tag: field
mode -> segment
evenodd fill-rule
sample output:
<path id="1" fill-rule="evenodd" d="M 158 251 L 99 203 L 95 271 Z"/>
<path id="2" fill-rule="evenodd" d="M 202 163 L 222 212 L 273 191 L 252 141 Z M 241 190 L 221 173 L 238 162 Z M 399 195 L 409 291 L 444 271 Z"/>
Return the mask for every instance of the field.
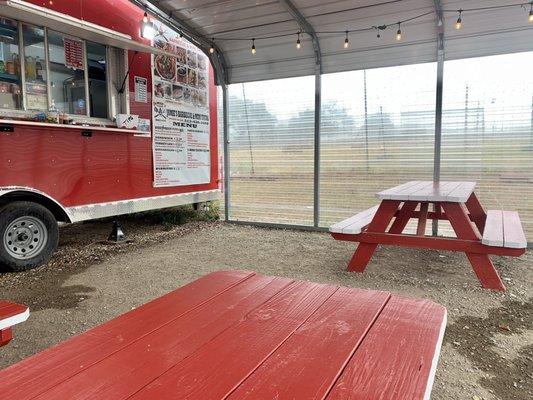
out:
<path id="1" fill-rule="evenodd" d="M 370 140 L 367 148 L 363 140 L 344 141 L 336 140 L 323 141 L 321 149 L 320 198 L 320 226 L 326 226 L 376 204 L 375 192 L 412 180 L 431 180 L 433 173 L 433 139 L 426 135 L 405 135 Z M 313 221 L 313 147 L 311 136 L 308 142 L 275 146 L 263 143 L 252 146 L 235 145 L 230 148 L 231 162 L 231 219 L 236 220 L 312 225 Z M 533 147 L 530 134 L 513 135 L 507 140 L 500 135 L 465 137 L 461 135 L 444 136 L 442 153 L 441 180 L 477 181 L 476 192 L 482 203 L 488 209 L 500 208 L 519 211 L 527 236 L 533 237 Z"/>

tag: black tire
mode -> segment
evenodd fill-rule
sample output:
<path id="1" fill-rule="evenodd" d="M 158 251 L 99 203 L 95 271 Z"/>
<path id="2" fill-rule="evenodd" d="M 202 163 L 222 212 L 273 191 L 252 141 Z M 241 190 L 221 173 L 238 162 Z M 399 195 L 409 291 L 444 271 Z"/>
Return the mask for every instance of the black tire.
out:
<path id="1" fill-rule="evenodd" d="M 46 262 L 51 258 L 57 247 L 59 233 L 57 221 L 51 212 L 46 208 L 39 204 L 25 201 L 18 201 L 7 204 L 0 209 L 0 266 L 9 270 L 16 271 L 25 271 L 40 266 Z M 17 257 L 12 255 L 13 249 L 20 249 L 14 246 L 10 240 L 16 233 L 13 229 L 12 223 L 18 219 L 26 217 L 34 221 L 37 220 L 41 223 L 40 228 L 46 230 L 46 235 L 43 235 L 29 238 L 25 232 L 21 233 L 21 239 L 25 238 L 28 244 L 31 248 L 33 240 L 38 244 L 38 250 L 28 250 L 35 253 L 25 259 L 23 255 Z M 20 228 L 29 230 L 31 235 L 33 230 L 30 225 L 26 225 L 21 222 Z M 21 244 L 20 248 L 24 248 L 25 244 Z"/>

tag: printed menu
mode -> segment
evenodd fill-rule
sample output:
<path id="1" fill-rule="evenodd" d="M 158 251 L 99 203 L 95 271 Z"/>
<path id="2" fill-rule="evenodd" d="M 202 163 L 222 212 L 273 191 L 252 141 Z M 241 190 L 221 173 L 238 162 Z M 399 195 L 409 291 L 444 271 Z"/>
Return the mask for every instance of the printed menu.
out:
<path id="1" fill-rule="evenodd" d="M 209 104 L 209 60 L 199 49 L 162 24 L 156 23 L 157 34 L 154 39 L 154 46 L 166 51 L 170 55 L 152 55 L 152 82 L 153 86 L 152 107 L 154 182 L 155 187 L 177 186 L 210 183 L 210 127 Z"/>

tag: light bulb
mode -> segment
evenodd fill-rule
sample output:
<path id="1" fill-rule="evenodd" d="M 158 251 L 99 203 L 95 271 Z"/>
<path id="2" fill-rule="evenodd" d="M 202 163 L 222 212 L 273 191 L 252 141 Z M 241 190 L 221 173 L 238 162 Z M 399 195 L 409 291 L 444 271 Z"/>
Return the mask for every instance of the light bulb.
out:
<path id="1" fill-rule="evenodd" d="M 156 31 L 154 24 L 152 22 L 148 21 L 149 22 L 143 22 L 142 25 L 141 32 L 141 36 L 146 39 L 151 40 L 155 37 Z"/>
<path id="2" fill-rule="evenodd" d="M 215 52 L 214 43 L 214 39 L 212 39 L 211 44 L 209 49 L 209 53 L 212 54 Z"/>
<path id="3" fill-rule="evenodd" d="M 530 23 L 533 23 L 533 6 L 532 4 L 532 8 L 529 13 L 529 17 L 528 19 Z"/>
<path id="4" fill-rule="evenodd" d="M 462 28 L 462 9 L 461 11 L 460 9 L 458 18 L 455 24 L 455 29 L 458 30 Z"/>
<path id="5" fill-rule="evenodd" d="M 148 16 L 146 12 L 145 11 L 143 18 L 143 22 L 146 23 L 148 22 Z"/>
<path id="6" fill-rule="evenodd" d="M 252 39 L 252 46 L 251 51 L 254 56 L 256 53 L 255 40 L 256 39 Z"/>
<path id="7" fill-rule="evenodd" d="M 396 39 L 397 41 L 401 41 L 402 39 L 402 33 L 400 23 L 398 23 L 398 29 L 396 35 Z"/>
<path id="8" fill-rule="evenodd" d="M 296 43 L 296 48 L 299 49 L 301 48 L 300 33 L 298 33 L 298 37 Z"/>
<path id="9" fill-rule="evenodd" d="M 349 46 L 348 30 L 347 32 L 346 30 L 346 35 L 344 43 L 344 47 L 346 50 Z"/>

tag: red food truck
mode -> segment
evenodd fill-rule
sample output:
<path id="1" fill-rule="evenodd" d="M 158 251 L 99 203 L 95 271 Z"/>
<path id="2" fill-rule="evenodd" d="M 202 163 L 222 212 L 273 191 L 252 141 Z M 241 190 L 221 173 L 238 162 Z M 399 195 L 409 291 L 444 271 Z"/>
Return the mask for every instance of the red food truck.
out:
<path id="1" fill-rule="evenodd" d="M 44 263 L 53 253 L 58 243 L 58 223 L 68 223 L 219 199 L 216 98 L 213 71 L 206 55 L 171 29 L 154 20 L 127 0 L 40 0 L 1 0 L 0 5 L 0 264 L 14 270 L 24 270 Z M 146 22 L 153 31 L 149 37 L 140 33 Z"/>

